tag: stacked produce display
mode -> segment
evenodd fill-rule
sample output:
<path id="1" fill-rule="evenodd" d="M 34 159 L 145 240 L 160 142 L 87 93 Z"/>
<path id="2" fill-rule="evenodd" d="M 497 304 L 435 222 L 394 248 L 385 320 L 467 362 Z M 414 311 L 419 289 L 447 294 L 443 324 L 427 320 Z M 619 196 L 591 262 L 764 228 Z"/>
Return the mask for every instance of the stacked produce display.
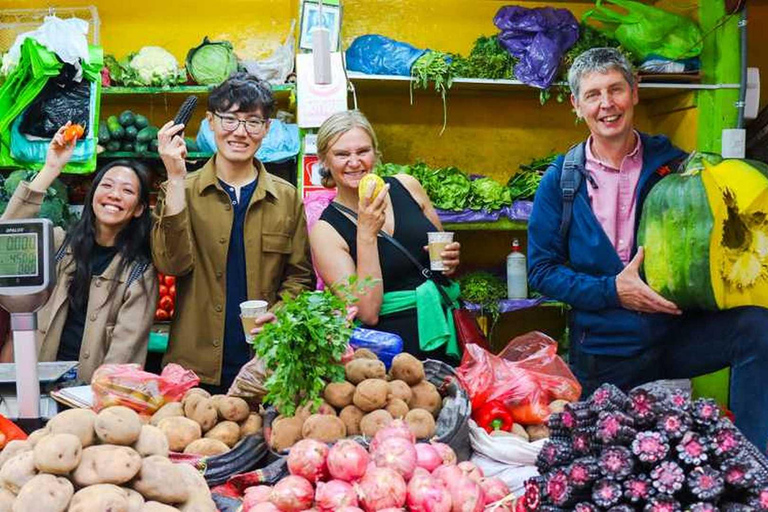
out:
<path id="1" fill-rule="evenodd" d="M 528 481 L 524 497 L 519 501 L 519 509 L 528 511 L 573 510 L 584 512 L 603 510 L 643 510 L 647 512 L 700 511 L 716 510 L 735 511 L 768 510 L 768 473 L 760 463 L 755 449 L 721 413 L 716 403 L 708 399 L 691 400 L 680 390 L 667 391 L 662 388 L 638 388 L 626 394 L 608 383 L 596 390 L 587 401 L 568 404 L 561 413 L 553 413 L 547 422 L 552 436 L 539 453 L 537 465 L 541 475 Z"/>
<path id="2" fill-rule="evenodd" d="M 158 272 L 158 279 L 159 287 L 158 292 L 159 296 L 155 316 L 155 321 L 167 321 L 173 318 L 175 311 L 176 289 L 176 280 L 175 276 L 165 275 Z"/>

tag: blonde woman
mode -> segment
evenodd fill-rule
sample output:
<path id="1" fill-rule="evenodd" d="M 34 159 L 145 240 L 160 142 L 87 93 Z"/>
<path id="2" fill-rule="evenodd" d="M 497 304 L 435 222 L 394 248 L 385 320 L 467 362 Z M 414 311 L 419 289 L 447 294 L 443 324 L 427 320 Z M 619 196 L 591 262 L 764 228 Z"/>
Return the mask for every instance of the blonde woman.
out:
<path id="1" fill-rule="evenodd" d="M 310 243 L 318 274 L 327 283 L 343 283 L 353 276 L 363 279 L 372 277 L 374 285 L 358 294 L 357 317 L 365 326 L 400 335 L 404 342 L 404 350 L 420 358 L 455 359 L 459 356 L 452 321 L 433 281 L 426 280 L 411 260 L 392 243 L 380 236 L 381 232 L 391 236 L 428 268 L 429 260 L 426 250 L 427 232 L 443 230 L 440 221 L 424 190 L 415 178 L 403 174 L 385 179 L 386 186 L 374 198 L 371 190 L 365 190 L 362 198 L 358 190 L 361 179 L 373 170 L 379 155 L 377 139 L 371 124 L 360 111 L 345 111 L 330 116 L 320 128 L 317 143 L 325 187 L 337 187 L 338 192 L 334 202 L 326 208 L 310 234 Z M 441 255 L 448 270 L 443 273 L 449 277 L 455 272 L 460 260 L 460 244 L 454 241 Z M 455 301 L 458 288 L 446 279 L 444 288 Z"/>

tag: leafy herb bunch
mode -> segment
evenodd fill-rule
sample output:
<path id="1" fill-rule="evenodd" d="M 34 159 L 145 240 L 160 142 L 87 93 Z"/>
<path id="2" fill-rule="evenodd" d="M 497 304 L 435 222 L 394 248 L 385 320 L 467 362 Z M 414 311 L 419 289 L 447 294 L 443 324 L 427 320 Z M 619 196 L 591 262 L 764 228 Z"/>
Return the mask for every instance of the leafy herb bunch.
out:
<path id="1" fill-rule="evenodd" d="M 489 330 L 489 337 L 500 315 L 499 301 L 507 297 L 507 291 L 506 287 L 502 281 L 490 273 L 482 271 L 478 271 L 467 274 L 459 280 L 462 300 L 480 305 L 482 315 L 488 314 L 491 318 L 491 324 Z"/>
<path id="2" fill-rule="evenodd" d="M 350 284 L 335 287 L 341 298 L 328 290 L 315 292 L 305 291 L 294 298 L 283 297 L 283 305 L 275 311 L 276 321 L 266 325 L 254 341 L 255 352 L 271 373 L 264 384 L 267 391 L 264 401 L 276 406 L 282 415 L 292 416 L 298 406 L 311 402 L 319 403 L 326 382 L 336 382 L 344 380 L 344 368 L 339 362 L 344 354 L 353 330 L 352 321 L 347 318 L 347 308 L 355 300 L 350 290 L 356 283 L 351 279 Z"/>

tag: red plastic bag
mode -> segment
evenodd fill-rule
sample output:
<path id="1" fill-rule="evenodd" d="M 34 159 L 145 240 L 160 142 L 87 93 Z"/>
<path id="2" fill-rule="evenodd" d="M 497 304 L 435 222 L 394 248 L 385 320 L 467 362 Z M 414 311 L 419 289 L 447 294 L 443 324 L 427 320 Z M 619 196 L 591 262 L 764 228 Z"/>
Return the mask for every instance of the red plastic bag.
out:
<path id="1" fill-rule="evenodd" d="M 461 364 L 457 371 L 460 380 L 469 392 L 473 409 L 491 400 L 502 400 L 511 411 L 516 422 L 526 425 L 543 423 L 549 416 L 549 402 L 560 399 L 570 401 L 578 400 L 581 393 L 581 386 L 566 364 L 557 354 L 557 345 L 555 341 L 540 332 L 532 332 L 513 339 L 499 355 L 494 355 L 476 345 L 467 345 Z"/>
<path id="2" fill-rule="evenodd" d="M 120 405 L 128 407 L 136 411 L 140 414 L 152 414 L 166 403 L 180 400 L 186 391 L 196 386 L 201 381 L 195 373 L 176 364 L 168 364 L 159 376 L 155 374 L 142 370 L 139 364 L 107 364 L 99 367 L 94 373 L 91 385 L 94 396 L 94 410 L 98 411 L 109 406 Z"/>

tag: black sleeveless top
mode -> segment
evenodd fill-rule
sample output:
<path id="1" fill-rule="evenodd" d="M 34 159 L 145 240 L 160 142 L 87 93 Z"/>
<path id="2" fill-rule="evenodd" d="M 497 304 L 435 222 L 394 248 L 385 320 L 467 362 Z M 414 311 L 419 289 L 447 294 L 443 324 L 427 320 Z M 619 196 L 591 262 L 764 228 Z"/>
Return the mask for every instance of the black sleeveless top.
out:
<path id="1" fill-rule="evenodd" d="M 394 228 L 393 237 L 415 256 L 423 266 L 429 268 L 429 257 L 424 248 L 427 244 L 427 231 L 437 231 L 436 226 L 424 215 L 419 205 L 402 183 L 394 177 L 383 178 L 390 186 L 389 194 L 391 199 L 394 216 Z M 394 245 L 379 237 L 377 241 L 384 293 L 388 292 L 414 289 L 424 283 L 424 278 L 414 264 Z M 379 317 L 379 323 L 369 328 L 397 334 L 403 339 L 405 351 L 421 359 L 438 359 L 453 363 L 442 349 L 426 352 L 421 350 L 419 344 L 416 310 L 413 309 Z M 356 224 L 352 220 L 332 206 L 328 206 L 321 215 L 320 219 L 328 223 L 335 229 L 348 245 L 351 256 L 357 266 Z"/>

